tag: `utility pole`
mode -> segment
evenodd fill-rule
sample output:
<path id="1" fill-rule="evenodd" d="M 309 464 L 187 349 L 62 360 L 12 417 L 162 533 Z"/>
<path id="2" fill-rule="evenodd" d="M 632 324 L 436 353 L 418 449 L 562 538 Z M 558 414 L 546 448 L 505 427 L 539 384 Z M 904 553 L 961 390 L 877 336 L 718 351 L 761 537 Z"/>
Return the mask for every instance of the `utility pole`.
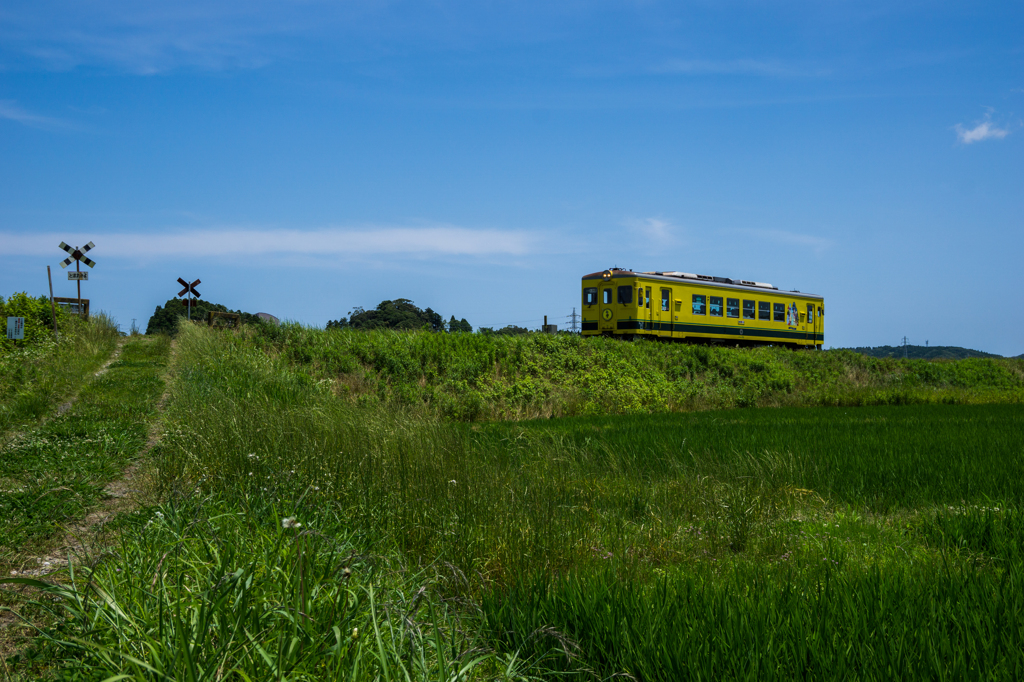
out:
<path id="1" fill-rule="evenodd" d="M 578 332 L 578 318 L 580 317 L 576 312 L 574 307 L 571 315 L 566 317 L 570 319 L 570 328 L 573 333 Z"/>

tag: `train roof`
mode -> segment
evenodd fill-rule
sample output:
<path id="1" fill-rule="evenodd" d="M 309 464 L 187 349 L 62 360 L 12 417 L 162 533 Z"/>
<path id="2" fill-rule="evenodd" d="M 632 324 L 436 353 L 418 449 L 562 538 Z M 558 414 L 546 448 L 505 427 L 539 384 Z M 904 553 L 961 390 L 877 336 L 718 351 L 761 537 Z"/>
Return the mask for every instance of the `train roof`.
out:
<path id="1" fill-rule="evenodd" d="M 789 294 L 793 294 L 803 298 L 824 299 L 820 295 L 792 290 L 793 291 L 780 290 L 776 287 L 768 283 L 714 276 L 703 275 L 678 271 L 662 271 L 640 272 L 616 268 L 611 269 L 585 275 L 581 279 L 604 279 L 605 273 L 611 273 L 612 277 L 627 276 L 638 276 L 653 279 L 677 282 L 682 279 L 693 283 L 729 289 L 750 290 L 756 290 Z"/>

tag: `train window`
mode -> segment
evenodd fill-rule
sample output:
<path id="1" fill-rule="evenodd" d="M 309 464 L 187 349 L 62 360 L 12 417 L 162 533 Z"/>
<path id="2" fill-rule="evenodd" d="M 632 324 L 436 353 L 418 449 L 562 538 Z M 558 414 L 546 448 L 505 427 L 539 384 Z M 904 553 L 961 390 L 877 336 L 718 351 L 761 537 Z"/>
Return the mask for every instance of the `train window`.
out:
<path id="1" fill-rule="evenodd" d="M 646 291 L 645 307 L 650 309 L 651 301 L 651 292 L 650 288 L 647 288 Z"/>
<path id="2" fill-rule="evenodd" d="M 596 287 L 591 288 L 584 288 L 583 293 L 583 301 L 584 305 L 592 305 L 597 303 L 597 299 L 598 291 Z"/>
<path id="3" fill-rule="evenodd" d="M 758 319 L 771 321 L 771 311 L 770 302 L 760 301 L 758 304 Z"/>
<path id="4" fill-rule="evenodd" d="M 605 288 L 603 291 L 603 303 L 607 305 L 612 303 L 612 290 L 609 288 Z"/>
<path id="5" fill-rule="evenodd" d="M 740 303 L 739 299 L 727 298 L 726 303 L 726 316 L 732 318 L 739 318 L 739 311 Z"/>
<path id="6" fill-rule="evenodd" d="M 744 319 L 755 319 L 755 301 L 751 300 L 743 300 L 743 311 L 742 315 Z"/>
<path id="7" fill-rule="evenodd" d="M 813 324 L 814 320 L 814 304 L 807 304 L 806 309 L 807 307 L 807 313 L 806 320 L 808 324 Z"/>
<path id="8" fill-rule="evenodd" d="M 670 301 L 671 293 L 669 289 L 661 289 L 661 311 L 670 311 Z"/>
<path id="9" fill-rule="evenodd" d="M 706 315 L 705 304 L 705 295 L 694 294 L 692 297 L 692 314 L 697 315 Z"/>
<path id="10" fill-rule="evenodd" d="M 774 303 L 773 307 L 774 315 L 774 322 L 786 322 L 786 307 L 784 303 Z"/>
<path id="11" fill-rule="evenodd" d="M 628 285 L 624 286 L 619 286 L 617 292 L 618 290 L 618 304 L 631 304 L 633 299 L 632 298 L 632 287 Z"/>
<path id="12" fill-rule="evenodd" d="M 723 314 L 723 298 L 718 296 L 710 296 L 710 315 L 721 317 Z"/>

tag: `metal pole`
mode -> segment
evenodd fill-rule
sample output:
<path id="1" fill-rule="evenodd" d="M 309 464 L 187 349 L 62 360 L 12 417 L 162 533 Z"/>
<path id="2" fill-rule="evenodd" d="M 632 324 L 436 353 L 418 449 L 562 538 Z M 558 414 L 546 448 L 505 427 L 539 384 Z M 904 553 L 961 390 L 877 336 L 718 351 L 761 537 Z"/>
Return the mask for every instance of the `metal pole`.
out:
<path id="1" fill-rule="evenodd" d="M 81 285 L 81 279 L 77 279 L 78 301 L 78 310 L 80 317 L 83 317 L 83 312 L 81 300 L 81 293 L 80 289 Z M 80 262 L 76 257 L 76 272 L 80 272 Z M 78 247 L 76 247 L 76 251 L 78 251 Z"/>
<path id="2" fill-rule="evenodd" d="M 48 277 L 50 296 L 51 308 L 53 323 L 54 332 L 55 338 L 55 342 L 58 341 L 57 325 L 55 315 L 55 307 L 53 298 L 52 285 L 52 279 L 50 266 L 47 266 Z"/>
<path id="3" fill-rule="evenodd" d="M 192 298 L 190 293 L 187 300 L 187 318 L 190 322 L 190 315 L 192 304 Z"/>

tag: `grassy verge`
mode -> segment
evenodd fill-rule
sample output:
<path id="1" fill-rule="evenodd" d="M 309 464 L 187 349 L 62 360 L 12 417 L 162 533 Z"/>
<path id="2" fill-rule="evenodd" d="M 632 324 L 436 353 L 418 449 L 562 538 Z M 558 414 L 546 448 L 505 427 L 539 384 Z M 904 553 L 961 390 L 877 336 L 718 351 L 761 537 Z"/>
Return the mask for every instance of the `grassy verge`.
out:
<path id="1" fill-rule="evenodd" d="M 38 600 L 59 617 L 24 668 L 92 680 L 122 672 L 133 679 L 460 679 L 508 679 L 564 675 L 591 679 L 627 672 L 638 679 L 971 677 L 1007 680 L 1024 673 L 1021 480 L 1021 407 L 1013 404 L 750 410 L 469 424 L 426 419 L 418 409 L 369 409 L 337 396 L 334 381 L 318 377 L 314 358 L 305 366 L 267 352 L 251 337 L 184 328 L 178 339 L 166 436 L 154 459 L 166 505 L 125 519 L 119 552 L 57 587 L 32 583 L 60 602 Z"/>
<path id="2" fill-rule="evenodd" d="M 57 403 L 71 396 L 90 373 L 94 372 L 113 351 L 119 337 L 116 325 L 105 315 L 95 315 L 87 322 L 77 318 L 63 317 L 59 344 L 49 335 L 41 335 L 31 343 L 16 347 L 10 342 L 0 350 L 0 438 L 19 428 L 32 424 L 50 412 Z"/>
<path id="3" fill-rule="evenodd" d="M 448 420 L 516 420 L 536 417 L 652 413 L 745 407 L 902 405 L 907 404 L 969 404 L 1024 401 L 1024 361 L 1005 359 L 970 359 L 958 361 L 875 359 L 848 351 L 794 351 L 778 348 L 743 349 L 558 335 L 486 336 L 476 334 L 337 330 L 324 331 L 292 325 L 252 327 L 239 343 L 264 349 L 283 366 L 302 373 L 314 381 L 325 381 L 339 398 L 359 406 L 392 410 L 399 409 Z"/>

